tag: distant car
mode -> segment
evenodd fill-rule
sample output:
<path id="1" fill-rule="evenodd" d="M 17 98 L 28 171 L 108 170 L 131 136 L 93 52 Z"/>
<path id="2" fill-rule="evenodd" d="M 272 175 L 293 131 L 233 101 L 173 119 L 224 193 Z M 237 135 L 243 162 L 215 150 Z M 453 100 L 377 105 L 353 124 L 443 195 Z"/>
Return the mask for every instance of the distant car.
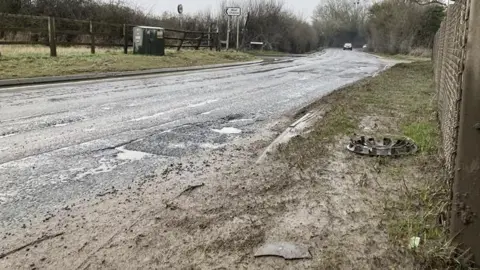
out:
<path id="1" fill-rule="evenodd" d="M 350 50 L 350 52 L 353 48 L 352 44 L 350 43 L 345 43 L 343 47 L 343 50 Z"/>

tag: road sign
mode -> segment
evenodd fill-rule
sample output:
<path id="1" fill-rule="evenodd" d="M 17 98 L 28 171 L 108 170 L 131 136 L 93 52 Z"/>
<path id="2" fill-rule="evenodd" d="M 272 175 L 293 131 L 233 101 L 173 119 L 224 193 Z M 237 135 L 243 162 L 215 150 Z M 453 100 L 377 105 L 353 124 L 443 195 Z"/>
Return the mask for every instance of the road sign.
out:
<path id="1" fill-rule="evenodd" d="M 237 7 L 230 7 L 226 9 L 226 14 L 229 16 L 240 16 L 241 14 L 241 8 Z"/>
<path id="2" fill-rule="evenodd" d="M 183 12 L 183 6 L 184 5 L 180 4 L 177 6 L 177 10 L 179 14 L 182 14 Z"/>

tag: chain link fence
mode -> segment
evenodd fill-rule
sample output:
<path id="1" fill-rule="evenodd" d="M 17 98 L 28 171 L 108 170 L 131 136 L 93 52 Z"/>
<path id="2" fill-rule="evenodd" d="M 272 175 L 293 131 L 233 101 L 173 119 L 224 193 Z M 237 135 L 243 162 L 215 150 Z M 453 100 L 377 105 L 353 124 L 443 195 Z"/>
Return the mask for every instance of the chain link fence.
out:
<path id="1" fill-rule="evenodd" d="M 443 147 L 446 168 L 449 180 L 452 181 L 454 174 L 459 122 L 460 102 L 462 87 L 463 64 L 465 59 L 465 49 L 467 33 L 468 12 L 470 4 L 470 0 L 459 0 L 448 7 L 447 15 L 436 35 L 433 56 L 435 76 L 436 91 L 438 106 L 438 115 L 441 127 Z"/>
<path id="2" fill-rule="evenodd" d="M 458 0 L 453 4 L 448 6 L 447 16 L 443 22 L 435 38 L 433 57 L 436 91 L 438 106 L 438 116 L 441 128 L 443 148 L 448 179 L 452 189 L 451 198 L 450 235 L 455 245 L 464 251 L 456 261 L 472 261 L 480 265 L 480 137 L 480 53 L 480 0 Z"/>

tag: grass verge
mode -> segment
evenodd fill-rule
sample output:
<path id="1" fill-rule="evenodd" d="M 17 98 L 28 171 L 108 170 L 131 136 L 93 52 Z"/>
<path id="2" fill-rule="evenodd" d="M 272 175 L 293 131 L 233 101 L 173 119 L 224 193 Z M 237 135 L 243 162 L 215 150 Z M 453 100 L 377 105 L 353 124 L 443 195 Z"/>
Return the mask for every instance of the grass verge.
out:
<path id="1" fill-rule="evenodd" d="M 249 50 L 245 52 L 247 53 L 256 56 L 279 56 L 279 57 L 283 56 L 287 56 L 290 54 L 286 53 L 277 51 L 261 50 Z"/>
<path id="2" fill-rule="evenodd" d="M 387 251 L 380 260 L 388 267 L 396 266 L 402 267 L 407 258 L 416 269 L 448 269 L 461 267 L 452 257 L 454 249 L 449 245 L 446 228 L 446 215 L 449 204 L 449 190 L 442 171 L 442 161 L 438 157 L 440 137 L 439 130 L 435 115 L 432 63 L 428 61 L 410 63 L 401 63 L 376 77 L 367 79 L 331 94 L 310 107 L 316 107 L 328 104 L 331 109 L 312 129 L 306 136 L 296 138 L 278 150 L 278 158 L 285 161 L 294 169 L 302 172 L 315 170 L 317 175 L 334 174 L 333 178 L 338 179 L 346 176 L 362 174 L 364 169 L 370 170 L 354 188 L 358 198 L 358 205 L 366 201 L 373 206 L 365 211 L 375 212 L 372 216 L 378 217 L 380 225 L 374 230 L 373 235 L 387 235 Z M 369 158 L 354 156 L 343 152 L 349 136 L 355 134 L 377 135 L 394 134 L 411 137 L 419 146 L 421 151 L 415 155 L 401 158 Z M 346 165 L 336 167 L 347 168 L 339 173 L 321 169 L 332 163 Z M 420 237 L 420 246 L 412 248 L 408 245 L 413 237 Z M 369 179 L 377 184 L 376 190 L 364 188 Z M 340 162 L 338 156 L 344 157 Z"/>
<path id="3" fill-rule="evenodd" d="M 430 57 L 426 57 L 419 55 L 415 55 L 397 54 L 393 55 L 380 53 L 373 53 L 373 54 L 383 58 L 388 58 L 392 59 L 397 60 L 412 62 L 427 61 L 431 61 L 431 59 Z"/>
<path id="4" fill-rule="evenodd" d="M 248 61 L 256 59 L 250 54 L 235 52 L 217 52 L 204 50 L 194 51 L 195 50 L 175 51 L 167 50 L 165 57 L 137 55 L 130 54 L 126 55 L 120 50 L 116 49 L 97 49 L 97 54 L 91 55 L 88 48 L 72 47 L 58 49 L 58 57 L 54 58 L 48 56 L 48 49 L 44 46 L 0 46 L 0 51 L 2 55 L 0 58 L 0 79 L 4 79 L 34 77 L 67 75 L 83 73 L 143 70 L 147 69 L 204 65 Z"/>

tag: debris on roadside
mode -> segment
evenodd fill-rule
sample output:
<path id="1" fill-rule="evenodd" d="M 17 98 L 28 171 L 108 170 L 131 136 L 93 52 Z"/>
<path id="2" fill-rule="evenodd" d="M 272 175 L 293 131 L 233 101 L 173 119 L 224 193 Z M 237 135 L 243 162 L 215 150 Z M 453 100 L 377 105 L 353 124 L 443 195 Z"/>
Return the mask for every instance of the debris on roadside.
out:
<path id="1" fill-rule="evenodd" d="M 312 257 L 307 246 L 301 245 L 285 242 L 280 242 L 278 243 L 269 243 L 262 246 L 256 251 L 254 255 L 255 257 L 272 256 L 282 257 L 287 260 L 302 259 L 311 259 Z"/>
<path id="2" fill-rule="evenodd" d="M 190 185 L 177 196 L 178 197 L 182 196 L 183 195 L 191 192 L 196 189 L 200 187 L 202 187 L 206 184 L 202 183 L 199 183 L 201 184 L 191 185 Z"/>
<path id="3" fill-rule="evenodd" d="M 63 232 L 59 232 L 61 233 L 58 233 L 50 235 L 45 235 L 33 241 L 23 245 L 19 247 L 4 253 L 0 253 L 0 259 L 2 259 L 10 255 L 27 248 L 31 246 L 35 245 L 47 240 L 61 236 L 65 233 Z"/>
<path id="4" fill-rule="evenodd" d="M 174 210 L 172 211 L 179 209 L 179 208 L 175 202 L 166 202 L 165 205 L 166 208 L 170 210 Z"/>
<path id="5" fill-rule="evenodd" d="M 410 238 L 409 247 L 410 249 L 414 249 L 416 248 L 420 245 L 420 241 L 421 241 L 420 237 L 412 237 Z"/>
<path id="6" fill-rule="evenodd" d="M 372 137 L 366 138 L 365 136 L 361 136 L 356 138 L 352 138 L 350 142 L 347 147 L 347 150 L 357 154 L 375 156 L 395 156 L 408 155 L 416 153 L 419 147 L 411 140 L 407 138 L 392 139 L 384 136 L 381 140 L 377 140 Z"/>
<path id="7" fill-rule="evenodd" d="M 114 187 L 112 187 L 112 190 L 104 192 L 105 193 L 100 193 L 95 196 L 97 197 L 103 197 L 109 194 L 115 194 L 119 191 Z"/>

